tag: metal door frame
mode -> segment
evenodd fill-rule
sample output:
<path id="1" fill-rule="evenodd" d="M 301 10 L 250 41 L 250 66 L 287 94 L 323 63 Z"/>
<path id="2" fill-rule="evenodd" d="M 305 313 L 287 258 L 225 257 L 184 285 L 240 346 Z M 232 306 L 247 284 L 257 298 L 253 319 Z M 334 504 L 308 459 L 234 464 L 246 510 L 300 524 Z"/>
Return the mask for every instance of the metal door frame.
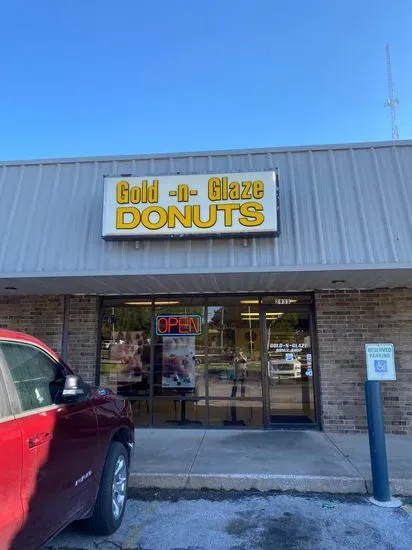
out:
<path id="1" fill-rule="evenodd" d="M 319 367 L 317 349 L 316 327 L 314 305 L 312 302 L 304 305 L 289 305 L 261 304 L 259 307 L 260 334 L 261 340 L 260 345 L 261 349 L 262 373 L 263 411 L 263 421 L 265 429 L 319 429 L 320 425 L 319 374 Z M 267 332 L 266 321 L 266 313 L 275 309 L 280 312 L 290 313 L 292 312 L 308 314 L 312 359 L 312 365 L 314 365 L 312 381 L 313 389 L 315 423 L 310 424 L 289 423 L 288 425 L 282 424 L 275 425 L 271 423 L 271 413 L 268 368 Z"/>

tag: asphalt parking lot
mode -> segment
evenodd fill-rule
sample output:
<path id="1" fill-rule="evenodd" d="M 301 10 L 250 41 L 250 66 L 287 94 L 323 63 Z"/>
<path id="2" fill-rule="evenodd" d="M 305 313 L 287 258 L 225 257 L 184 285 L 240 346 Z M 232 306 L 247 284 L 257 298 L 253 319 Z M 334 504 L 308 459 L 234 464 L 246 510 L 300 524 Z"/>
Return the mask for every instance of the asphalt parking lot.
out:
<path id="1" fill-rule="evenodd" d="M 324 495 L 305 495 L 215 492 L 211 491 L 146 491 L 135 492 L 129 501 L 124 521 L 119 531 L 111 537 L 98 538 L 82 533 L 74 526 L 70 527 L 45 548 L 49 550 L 265 550 L 333 550 L 338 549 L 353 550 L 410 550 L 412 543 L 412 508 L 408 502 L 401 509 L 386 509 L 373 506 L 363 497 L 335 497 Z"/>

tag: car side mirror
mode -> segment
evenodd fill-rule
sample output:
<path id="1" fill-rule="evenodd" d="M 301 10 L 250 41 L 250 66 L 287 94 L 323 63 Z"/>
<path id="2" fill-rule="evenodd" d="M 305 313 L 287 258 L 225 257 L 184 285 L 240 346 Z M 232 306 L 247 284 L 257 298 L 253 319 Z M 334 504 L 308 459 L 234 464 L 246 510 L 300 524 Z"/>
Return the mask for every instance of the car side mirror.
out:
<path id="1" fill-rule="evenodd" d="M 62 401 L 71 401 L 76 400 L 84 396 L 86 392 L 84 383 L 80 377 L 75 375 L 68 375 L 65 379 L 64 387 L 62 393 Z"/>

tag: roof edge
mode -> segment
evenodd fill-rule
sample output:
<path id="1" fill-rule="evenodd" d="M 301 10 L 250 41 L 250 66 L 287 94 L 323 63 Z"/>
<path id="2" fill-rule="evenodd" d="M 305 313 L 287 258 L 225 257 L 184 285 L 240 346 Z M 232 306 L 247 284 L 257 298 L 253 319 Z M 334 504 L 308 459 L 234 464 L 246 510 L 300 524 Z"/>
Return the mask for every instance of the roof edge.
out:
<path id="1" fill-rule="evenodd" d="M 38 159 L 24 160 L 0 161 L 0 167 L 5 166 L 36 165 L 49 164 L 65 164 L 99 162 L 128 161 L 155 159 L 171 159 L 195 157 L 220 156 L 254 154 L 281 153 L 294 153 L 303 152 L 336 150 L 390 148 L 398 147 L 412 146 L 412 140 L 401 140 L 395 141 L 360 142 L 354 143 L 323 145 L 315 145 L 257 148 L 235 149 L 228 149 L 205 151 L 195 151 L 168 153 L 116 155 L 94 156 Z"/>
<path id="2" fill-rule="evenodd" d="M 155 276 L 161 278 L 174 277 L 177 275 L 212 275 L 248 273 L 252 273 L 256 271 L 256 267 L 244 267 L 202 268 L 193 271 L 189 268 L 181 269 L 176 268 L 174 272 L 159 271 L 159 269 L 148 269 L 143 272 L 137 273 L 135 269 L 125 270 L 120 273 L 116 271 L 110 270 L 102 272 L 94 271 L 36 272 L 28 272 L 10 273 L 0 272 L 0 285 L 6 281 L 14 284 L 23 279 L 40 279 L 44 281 L 52 279 L 78 278 L 91 279 L 105 277 L 136 277 Z M 392 270 L 396 271 L 405 270 L 412 271 L 412 262 L 390 262 L 386 263 L 380 262 L 379 263 L 327 264 L 308 264 L 290 265 L 262 266 L 258 269 L 260 273 L 288 273 L 295 272 L 304 273 L 306 272 L 311 273 L 326 272 L 330 273 L 360 271 L 383 270 Z"/>

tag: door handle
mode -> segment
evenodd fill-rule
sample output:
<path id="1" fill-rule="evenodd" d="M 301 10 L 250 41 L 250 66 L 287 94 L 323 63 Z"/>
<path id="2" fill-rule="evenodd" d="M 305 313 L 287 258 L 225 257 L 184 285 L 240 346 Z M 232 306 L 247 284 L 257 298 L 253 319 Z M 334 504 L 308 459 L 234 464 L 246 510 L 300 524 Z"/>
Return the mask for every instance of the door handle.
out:
<path id="1" fill-rule="evenodd" d="M 43 444 L 46 443 L 51 440 L 53 436 L 52 433 L 46 432 L 44 433 L 38 434 L 28 439 L 28 445 L 30 449 Z"/>

